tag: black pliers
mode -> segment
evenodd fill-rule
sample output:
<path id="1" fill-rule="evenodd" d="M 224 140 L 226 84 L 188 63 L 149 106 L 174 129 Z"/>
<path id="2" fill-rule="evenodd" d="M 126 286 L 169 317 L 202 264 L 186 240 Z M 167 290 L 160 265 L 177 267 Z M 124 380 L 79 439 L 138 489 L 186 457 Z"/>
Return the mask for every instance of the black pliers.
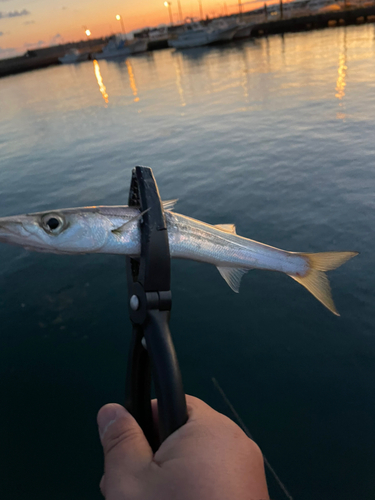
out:
<path id="1" fill-rule="evenodd" d="M 155 180 L 151 169 L 147 167 L 137 166 L 133 169 L 129 197 L 129 206 L 137 206 L 143 214 L 140 224 L 141 234 L 141 258 L 126 257 L 129 301 L 129 311 L 133 329 L 127 373 L 125 406 L 138 422 L 154 452 L 164 440 L 187 421 L 187 411 L 180 370 L 169 328 L 169 322 L 171 306 L 170 275 L 170 257 L 167 228 L 163 207 Z M 158 418 L 159 432 L 155 433 L 151 408 L 151 379 L 153 380 L 158 406 Z"/>

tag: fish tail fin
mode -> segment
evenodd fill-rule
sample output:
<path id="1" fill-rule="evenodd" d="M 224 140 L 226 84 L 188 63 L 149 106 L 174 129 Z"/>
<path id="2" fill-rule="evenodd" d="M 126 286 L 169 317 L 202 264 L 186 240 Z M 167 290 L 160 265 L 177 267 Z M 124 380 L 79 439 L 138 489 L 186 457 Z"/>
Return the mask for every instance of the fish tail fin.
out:
<path id="1" fill-rule="evenodd" d="M 300 253 L 300 255 L 307 259 L 309 265 L 309 269 L 305 276 L 288 275 L 306 288 L 311 293 L 324 305 L 333 313 L 338 316 L 339 315 L 332 298 L 329 281 L 324 271 L 328 271 L 336 269 L 350 259 L 358 254 L 358 252 L 326 252 L 322 253 Z"/>

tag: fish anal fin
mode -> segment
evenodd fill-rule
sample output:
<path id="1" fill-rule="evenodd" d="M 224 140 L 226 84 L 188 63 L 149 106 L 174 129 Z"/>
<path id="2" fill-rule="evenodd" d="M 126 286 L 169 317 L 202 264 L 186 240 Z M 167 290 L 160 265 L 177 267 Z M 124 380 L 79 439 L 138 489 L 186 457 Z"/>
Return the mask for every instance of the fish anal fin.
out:
<path id="1" fill-rule="evenodd" d="M 239 289 L 242 276 L 249 270 L 247 269 L 228 267 L 218 267 L 217 268 L 221 275 L 230 287 L 234 292 L 239 293 Z"/>
<path id="2" fill-rule="evenodd" d="M 225 232 L 233 234 L 236 234 L 236 226 L 233 224 L 219 224 L 214 226 L 215 227 Z"/>

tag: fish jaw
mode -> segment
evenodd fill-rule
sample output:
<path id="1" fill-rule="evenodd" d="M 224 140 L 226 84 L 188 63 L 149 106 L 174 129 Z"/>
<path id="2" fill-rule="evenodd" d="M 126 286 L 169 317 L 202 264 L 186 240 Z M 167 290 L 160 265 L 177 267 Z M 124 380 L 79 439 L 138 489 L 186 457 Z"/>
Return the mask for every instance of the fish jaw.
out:
<path id="1" fill-rule="evenodd" d="M 38 246 L 43 247 L 43 243 L 38 236 L 38 224 L 35 216 L 21 216 L 8 217 L 0 218 L 0 241 L 9 244 L 22 246 L 26 248 L 29 247 L 37 249 Z"/>

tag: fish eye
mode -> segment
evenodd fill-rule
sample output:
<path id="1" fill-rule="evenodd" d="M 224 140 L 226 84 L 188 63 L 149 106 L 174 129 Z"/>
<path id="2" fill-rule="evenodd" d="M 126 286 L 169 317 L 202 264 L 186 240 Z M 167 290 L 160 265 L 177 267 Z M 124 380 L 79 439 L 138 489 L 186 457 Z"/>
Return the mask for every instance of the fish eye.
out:
<path id="1" fill-rule="evenodd" d="M 52 230 L 57 229 L 60 223 L 59 220 L 54 217 L 51 217 L 46 223 L 47 226 Z"/>
<path id="2" fill-rule="evenodd" d="M 56 233 L 60 229 L 63 227 L 63 220 L 58 216 L 53 214 L 53 215 L 49 214 L 44 217 L 42 221 L 43 223 L 43 227 L 47 232 L 51 233 Z"/>

